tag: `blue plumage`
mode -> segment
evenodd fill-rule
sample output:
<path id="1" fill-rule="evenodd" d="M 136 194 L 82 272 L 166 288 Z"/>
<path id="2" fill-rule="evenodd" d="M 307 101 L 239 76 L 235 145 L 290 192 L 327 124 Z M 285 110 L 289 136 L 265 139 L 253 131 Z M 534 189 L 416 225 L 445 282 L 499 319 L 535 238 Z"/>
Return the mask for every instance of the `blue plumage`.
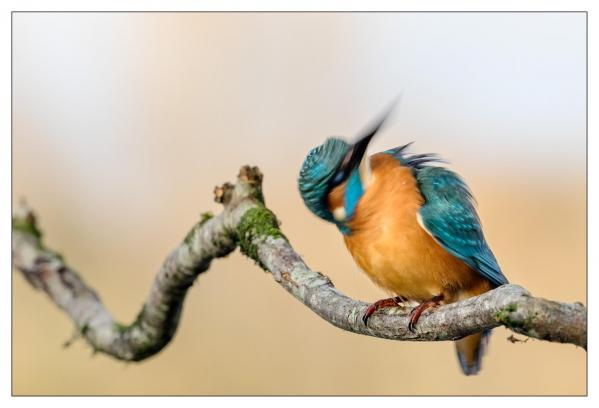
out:
<path id="1" fill-rule="evenodd" d="M 350 149 L 350 145 L 341 139 L 335 138 L 328 138 L 323 144 L 311 150 L 302 165 L 298 181 L 298 185 L 302 199 L 310 211 L 319 217 L 332 223 L 336 224 L 343 233 L 347 233 L 349 231 L 347 227 L 334 219 L 326 204 L 327 195 L 329 191 L 330 182 L 334 175 L 339 165 Z"/>
<path id="2" fill-rule="evenodd" d="M 469 362 L 464 355 L 458 349 L 457 354 L 459 363 L 463 373 L 468 376 L 478 374 L 481 368 L 482 358 L 486 351 L 492 333 L 492 329 L 489 329 L 482 332 L 480 342 L 476 350 L 476 354 L 474 360 Z"/>
<path id="3" fill-rule="evenodd" d="M 351 146 L 339 138 L 328 138 L 325 143 L 311 150 L 301 167 L 298 183 L 300 193 L 307 207 L 317 216 L 327 221 L 334 223 L 344 235 L 352 234 L 350 228 L 346 225 L 346 221 L 351 219 L 358 203 L 364 192 L 358 169 L 354 169 L 347 175 L 347 184 L 344 194 L 344 200 L 345 220 L 336 220 L 328 209 L 326 203 L 326 199 L 329 192 L 331 182 L 338 167 L 350 150 Z"/>
<path id="4" fill-rule="evenodd" d="M 392 155 L 404 165 L 412 168 L 421 193 L 424 199 L 424 203 L 419 212 L 423 225 L 441 246 L 450 253 L 463 261 L 474 270 L 487 279 L 496 287 L 508 283 L 484 237 L 480 221 L 475 209 L 473 196 L 464 181 L 455 173 L 443 167 L 432 167 L 429 163 L 442 161 L 434 154 L 407 155 L 406 150 L 409 144 L 384 152 Z"/>
<path id="5" fill-rule="evenodd" d="M 347 184 L 345 191 L 344 198 L 344 207 L 347 221 L 353 217 L 357 205 L 364 192 L 363 187 L 359 172 L 356 168 L 351 174 L 348 179 Z"/>

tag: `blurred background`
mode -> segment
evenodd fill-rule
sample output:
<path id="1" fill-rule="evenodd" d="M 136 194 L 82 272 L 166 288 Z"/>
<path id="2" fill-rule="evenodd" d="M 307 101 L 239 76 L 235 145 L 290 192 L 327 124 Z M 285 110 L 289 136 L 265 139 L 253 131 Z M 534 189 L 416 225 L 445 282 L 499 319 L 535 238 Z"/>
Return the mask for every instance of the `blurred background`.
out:
<path id="1" fill-rule="evenodd" d="M 372 302 L 384 296 L 353 263 L 336 228 L 311 215 L 301 201 L 295 181 L 306 152 L 330 135 L 353 137 L 399 94 L 403 94 L 400 109 L 372 145 L 372 153 L 415 140 L 412 152 L 438 152 L 464 177 L 476 195 L 487 238 L 510 282 L 526 286 L 535 296 L 586 304 L 585 13 L 114 13 L 17 13 L 13 15 L 13 205 L 23 196 L 37 212 L 48 246 L 64 253 L 68 262 L 93 286 L 119 321 L 133 321 L 165 256 L 178 244 L 203 211 L 220 209 L 212 200 L 212 187 L 234 179 L 241 164 L 257 165 L 263 170 L 266 202 L 280 219 L 286 236 L 311 267 L 330 276 L 337 288 L 354 298 Z M 236 252 L 227 259 L 216 261 L 191 289 L 176 337 L 161 353 L 142 363 L 124 363 L 93 352 L 82 340 L 65 350 L 62 345 L 73 333 L 73 324 L 42 293 L 34 291 L 17 272 L 13 276 L 13 394 L 584 394 L 586 390 L 586 352 L 573 346 L 534 341 L 508 343 L 509 330 L 496 329 L 480 376 L 466 378 L 460 372 L 452 343 L 395 342 L 346 333 L 328 324 L 291 297 L 253 263 Z"/>

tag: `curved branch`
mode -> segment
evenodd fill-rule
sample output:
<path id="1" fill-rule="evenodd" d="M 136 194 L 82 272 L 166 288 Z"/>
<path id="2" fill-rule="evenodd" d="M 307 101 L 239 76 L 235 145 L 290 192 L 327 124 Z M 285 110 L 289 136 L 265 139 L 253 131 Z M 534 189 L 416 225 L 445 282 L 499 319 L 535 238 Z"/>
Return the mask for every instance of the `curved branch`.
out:
<path id="1" fill-rule="evenodd" d="M 155 278 L 149 294 L 135 321 L 129 325 L 120 324 L 110 315 L 98 296 L 73 269 L 69 267 L 58 253 L 44 247 L 34 214 L 25 204 L 21 205 L 13 216 L 13 264 L 33 287 L 45 291 L 52 301 L 69 315 L 80 333 L 96 350 L 123 360 L 138 361 L 158 353 L 172 338 L 177 328 L 186 292 L 198 275 L 208 269 L 213 259 L 226 256 L 238 246 L 244 254 L 255 261 L 292 295 L 328 322 L 342 329 L 356 333 L 396 340 L 428 341 L 454 340 L 473 333 L 503 325 L 515 332 L 542 340 L 575 344 L 586 349 L 587 339 L 586 321 L 587 309 L 581 303 L 569 304 L 532 297 L 522 286 L 506 285 L 482 295 L 437 308 L 423 314 L 414 333 L 407 329 L 410 310 L 408 306 L 384 310 L 376 313 L 366 327 L 360 318 L 369 304 L 348 297 L 336 290 L 329 278 L 310 269 L 292 247 L 280 230 L 275 215 L 265 207 L 261 188 L 263 176 L 256 167 L 243 166 L 235 185 L 227 183 L 215 189 L 215 200 L 225 206 L 218 216 L 204 215 L 166 259 Z"/>

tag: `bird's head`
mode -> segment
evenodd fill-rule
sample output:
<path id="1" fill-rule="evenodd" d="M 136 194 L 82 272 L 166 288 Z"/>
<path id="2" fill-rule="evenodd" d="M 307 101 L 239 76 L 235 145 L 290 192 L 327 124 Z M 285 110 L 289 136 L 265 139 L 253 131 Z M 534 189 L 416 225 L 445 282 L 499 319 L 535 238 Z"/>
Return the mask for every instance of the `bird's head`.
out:
<path id="1" fill-rule="evenodd" d="M 337 185 L 341 184 L 345 175 L 345 171 L 342 164 L 349 157 L 351 150 L 351 145 L 340 138 L 330 137 L 322 144 L 312 149 L 305 159 L 301 168 L 298 183 L 301 196 L 309 210 L 319 217 L 327 221 L 334 222 L 333 216 L 327 207 L 326 199 L 330 191 Z"/>
<path id="2" fill-rule="evenodd" d="M 368 145 L 383 123 L 387 115 L 386 113 L 377 123 L 357 139 L 353 144 L 336 137 L 330 137 L 322 144 L 312 149 L 307 156 L 301 168 L 298 183 L 301 196 L 309 210 L 317 216 L 327 221 L 335 223 L 341 228 L 339 220 L 334 217 L 327 205 L 327 197 L 334 188 L 344 183 L 357 170 L 365 156 Z"/>

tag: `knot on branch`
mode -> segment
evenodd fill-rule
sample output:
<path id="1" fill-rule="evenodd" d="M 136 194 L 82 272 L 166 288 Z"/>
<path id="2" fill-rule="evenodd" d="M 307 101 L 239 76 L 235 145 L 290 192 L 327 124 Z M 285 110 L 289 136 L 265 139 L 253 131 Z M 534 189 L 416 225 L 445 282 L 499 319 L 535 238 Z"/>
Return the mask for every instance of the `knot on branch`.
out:
<path id="1" fill-rule="evenodd" d="M 241 167 L 238 176 L 238 180 L 242 183 L 244 183 L 254 187 L 261 186 L 261 184 L 263 179 L 263 175 L 257 166 L 253 166 L 246 165 Z"/>
<path id="2" fill-rule="evenodd" d="M 214 200 L 218 203 L 223 204 L 225 207 L 233 205 L 241 200 L 249 198 L 258 200 L 262 205 L 264 201 L 262 190 L 262 185 L 263 175 L 258 167 L 246 165 L 241 167 L 237 177 L 237 183 L 234 185 L 228 182 L 225 183 L 221 186 L 214 187 Z"/>
<path id="3" fill-rule="evenodd" d="M 214 198 L 215 202 L 225 205 L 229 204 L 231 200 L 234 187 L 231 183 L 226 182 L 221 186 L 216 186 L 214 189 Z"/>

